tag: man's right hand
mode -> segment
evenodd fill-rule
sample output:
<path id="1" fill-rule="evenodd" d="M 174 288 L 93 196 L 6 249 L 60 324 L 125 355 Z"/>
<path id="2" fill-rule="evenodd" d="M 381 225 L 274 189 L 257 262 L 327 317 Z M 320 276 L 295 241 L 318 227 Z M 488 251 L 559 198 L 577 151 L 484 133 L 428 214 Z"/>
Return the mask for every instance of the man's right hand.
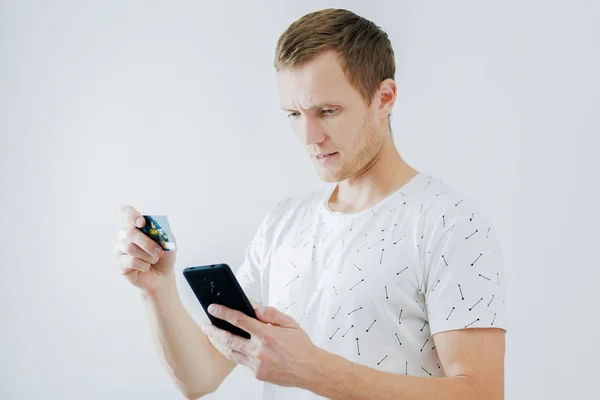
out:
<path id="1" fill-rule="evenodd" d="M 163 283 L 173 278 L 173 273 L 176 256 L 176 251 L 165 251 L 155 242 L 138 229 L 144 226 L 145 220 L 140 212 L 130 206 L 126 205 L 121 208 L 120 213 L 123 219 L 123 227 L 117 230 L 117 240 L 114 251 L 123 275 L 128 279 L 130 283 L 148 293 L 152 293 Z"/>

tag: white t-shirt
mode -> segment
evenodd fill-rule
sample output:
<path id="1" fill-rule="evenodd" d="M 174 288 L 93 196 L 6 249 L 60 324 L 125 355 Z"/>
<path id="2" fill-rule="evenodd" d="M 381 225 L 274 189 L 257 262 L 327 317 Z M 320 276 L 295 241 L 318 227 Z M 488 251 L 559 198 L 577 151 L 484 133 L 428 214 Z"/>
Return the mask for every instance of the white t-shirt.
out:
<path id="1" fill-rule="evenodd" d="M 435 177 L 421 172 L 402 187 L 372 207 L 357 213 L 333 212 L 327 204 L 336 183 L 302 196 L 289 197 L 278 203 L 262 222 L 255 236 L 247 248 L 245 260 L 235 274 L 248 297 L 262 304 L 273 306 L 294 318 L 307 333 L 315 345 L 356 363 L 386 372 L 427 377 L 445 376 L 431 335 L 443 331 L 468 328 L 496 327 L 506 329 L 503 257 L 498 237 L 487 216 L 469 199 Z M 305 390 L 264 383 L 263 398 L 293 400 L 323 398 Z"/>

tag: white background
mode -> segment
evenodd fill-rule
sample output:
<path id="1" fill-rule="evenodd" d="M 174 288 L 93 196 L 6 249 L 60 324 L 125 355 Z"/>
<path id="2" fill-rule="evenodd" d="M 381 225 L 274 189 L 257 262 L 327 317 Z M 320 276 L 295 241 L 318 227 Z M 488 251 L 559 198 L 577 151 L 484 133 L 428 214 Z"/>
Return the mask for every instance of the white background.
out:
<path id="1" fill-rule="evenodd" d="M 153 347 L 140 295 L 118 272 L 113 252 L 120 204 L 130 204 L 147 214 L 168 214 L 179 243 L 177 268 L 226 261 L 235 269 L 241 263 L 244 249 L 265 212 L 278 200 L 322 185 L 279 107 L 273 61 L 276 39 L 291 22 L 308 12 L 331 6 L 344 6 L 372 20 L 389 33 L 396 53 L 398 97 L 391 121 L 399 151 L 414 168 L 433 174 L 474 199 L 491 217 L 501 234 L 506 256 L 509 327 L 506 362 L 506 399 L 600 398 L 597 382 L 600 326 L 598 314 L 600 215 L 598 208 L 600 69 L 600 5 L 594 1 L 410 1 L 297 1 L 177 2 L 0 1 L 0 237 L 2 245 L 0 288 L 0 399 L 180 399 Z M 238 367 L 210 399 L 259 398 L 262 386 L 245 367 Z M 206 317 L 183 280 L 178 282 L 186 306 L 198 322 Z"/>

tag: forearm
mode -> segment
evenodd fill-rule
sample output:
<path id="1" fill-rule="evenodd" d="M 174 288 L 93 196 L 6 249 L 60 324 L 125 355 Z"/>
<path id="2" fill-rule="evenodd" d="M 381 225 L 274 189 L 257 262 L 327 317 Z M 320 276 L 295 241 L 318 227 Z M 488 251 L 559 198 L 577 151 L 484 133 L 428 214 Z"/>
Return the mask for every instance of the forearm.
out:
<path id="1" fill-rule="evenodd" d="M 180 391 L 188 397 L 196 396 L 210 392 L 218 386 L 215 368 L 212 369 L 214 357 L 214 349 L 198 325 L 189 314 L 183 305 L 178 294 L 174 276 L 167 283 L 150 294 L 143 292 L 142 296 L 147 310 L 155 346 L 164 363 L 166 368 Z"/>
<path id="2" fill-rule="evenodd" d="M 323 350 L 320 361 L 315 363 L 315 367 L 304 384 L 304 388 L 324 397 L 332 399 L 357 400 L 373 399 L 384 400 L 424 400 L 428 399 L 463 400 L 487 398 L 478 393 L 477 388 L 468 377 L 453 377 L 431 378 L 404 375 L 385 372 L 354 363 L 344 358 Z"/>

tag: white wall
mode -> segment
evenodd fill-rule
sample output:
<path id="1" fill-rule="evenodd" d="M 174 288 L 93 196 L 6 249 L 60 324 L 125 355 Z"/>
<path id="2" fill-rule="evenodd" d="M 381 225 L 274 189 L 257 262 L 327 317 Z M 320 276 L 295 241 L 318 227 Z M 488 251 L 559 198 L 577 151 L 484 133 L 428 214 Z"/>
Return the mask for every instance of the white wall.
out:
<path id="1" fill-rule="evenodd" d="M 0 209 L 2 256 L 0 267 L 0 399 L 180 399 L 154 351 L 139 293 L 120 276 L 112 250 L 119 221 L 117 213 L 120 204 L 132 204 L 145 213 L 168 214 L 179 241 L 177 271 L 187 266 L 224 261 L 236 268 L 260 218 L 278 199 L 322 185 L 279 110 L 272 61 L 277 37 L 296 17 L 327 6 L 343 6 L 373 20 L 390 34 L 396 53 L 398 96 L 392 123 L 399 151 L 415 168 L 430 172 L 474 198 L 493 218 L 504 244 L 507 264 L 509 329 L 506 364 L 507 399 L 562 399 L 577 392 L 583 398 L 600 398 L 595 380 L 600 349 L 598 309 L 599 255 L 598 172 L 600 29 L 594 22 L 600 14 L 598 1 L 416 2 L 360 1 L 142 2 L 25 1 L 0 2 Z M 261 386 L 245 367 L 238 367 L 210 399 L 259 398 Z M 186 306 L 198 321 L 206 318 L 182 279 L 178 282 Z"/>

